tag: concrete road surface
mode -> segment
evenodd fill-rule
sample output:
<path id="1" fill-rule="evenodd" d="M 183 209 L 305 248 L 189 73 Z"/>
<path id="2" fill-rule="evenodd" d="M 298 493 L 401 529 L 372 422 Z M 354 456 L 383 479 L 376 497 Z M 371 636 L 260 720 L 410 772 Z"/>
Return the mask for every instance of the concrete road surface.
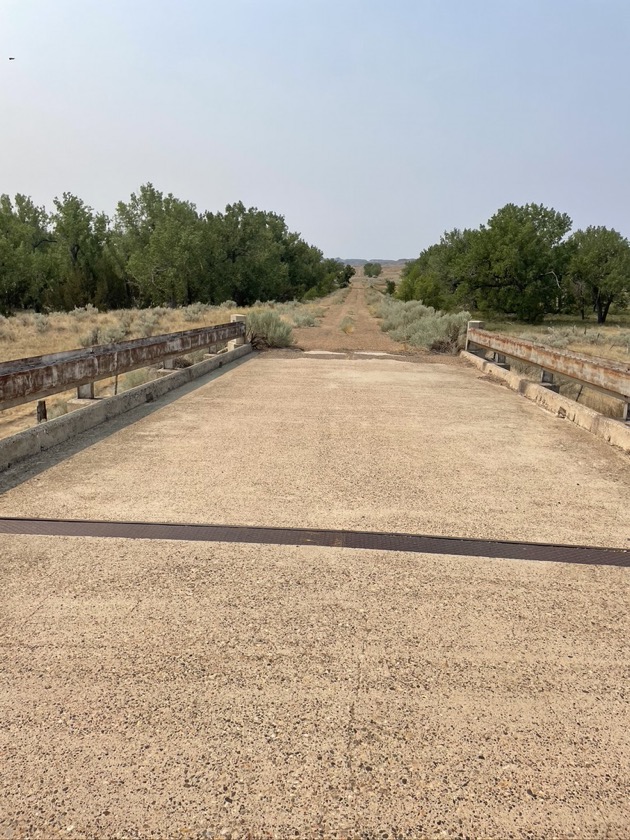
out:
<path id="1" fill-rule="evenodd" d="M 629 824 L 628 571 L 623 569 L 333 549 L 63 538 L 1 537 L 0 837 L 428 836 L 493 837 L 626 837 Z M 172 399 L 142 409 L 0 478 L 0 515 L 40 516 L 354 528 L 630 547 L 630 461 L 616 451 L 460 364 L 314 358 L 278 352 L 250 359 Z"/>

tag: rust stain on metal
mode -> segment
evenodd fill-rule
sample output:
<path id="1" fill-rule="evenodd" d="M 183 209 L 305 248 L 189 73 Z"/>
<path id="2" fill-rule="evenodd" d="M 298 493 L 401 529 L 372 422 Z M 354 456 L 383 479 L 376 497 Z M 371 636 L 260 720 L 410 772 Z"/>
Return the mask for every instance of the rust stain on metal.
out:
<path id="1" fill-rule="evenodd" d="M 0 410 L 106 378 L 151 365 L 156 362 L 245 336 L 245 323 L 236 322 L 209 327 L 149 337 L 115 344 L 103 345 L 0 363 Z"/>
<path id="2" fill-rule="evenodd" d="M 630 568 L 630 550 L 604 547 L 538 543 L 401 533 L 367 532 L 358 531 L 177 523 L 42 519 L 4 517 L 0 519 L 0 534 L 15 535 L 192 541 L 329 547 L 470 557 L 478 557 L 592 565 L 604 565 Z"/>
<path id="3" fill-rule="evenodd" d="M 584 383 L 607 393 L 630 400 L 630 365 L 587 356 L 567 351 L 560 351 L 527 340 L 490 332 L 471 327 L 468 332 L 468 341 L 474 345 L 514 358 L 532 363 L 544 369 Z"/>

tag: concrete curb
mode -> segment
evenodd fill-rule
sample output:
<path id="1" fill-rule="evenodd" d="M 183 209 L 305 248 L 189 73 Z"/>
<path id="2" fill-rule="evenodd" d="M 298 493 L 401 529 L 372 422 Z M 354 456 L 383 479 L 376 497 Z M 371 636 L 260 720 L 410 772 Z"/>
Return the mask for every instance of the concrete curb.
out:
<path id="1" fill-rule="evenodd" d="M 630 454 L 630 425 L 605 416 L 566 397 L 549 390 L 541 385 L 524 378 L 517 373 L 503 369 L 491 362 L 466 351 L 461 351 L 461 356 L 464 360 L 490 375 L 504 382 L 515 391 L 561 418 L 568 420 Z"/>
<path id="2" fill-rule="evenodd" d="M 232 350 L 184 369 L 178 370 L 164 377 L 128 390 L 121 394 L 99 400 L 92 404 L 7 438 L 0 440 L 0 472 L 12 465 L 61 443 L 106 421 L 142 405 L 148 402 L 152 402 L 169 392 L 251 353 L 252 349 L 251 344 L 245 344 Z"/>

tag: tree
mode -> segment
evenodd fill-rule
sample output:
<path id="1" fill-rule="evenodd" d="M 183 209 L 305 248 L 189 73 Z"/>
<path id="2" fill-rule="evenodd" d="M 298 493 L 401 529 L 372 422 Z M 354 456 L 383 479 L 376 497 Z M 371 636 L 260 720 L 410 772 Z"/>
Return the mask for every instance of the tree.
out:
<path id="1" fill-rule="evenodd" d="M 340 268 L 337 274 L 337 280 L 339 287 L 346 287 L 350 286 L 351 279 L 356 273 L 356 269 L 349 264 L 347 264 Z"/>
<path id="2" fill-rule="evenodd" d="M 129 283 L 133 286 L 136 295 L 142 305 L 186 305 L 200 299 L 207 274 L 202 229 L 202 221 L 193 204 L 177 199 L 171 194 L 165 196 L 149 183 L 141 187 L 138 195 L 132 194 L 128 203 L 118 203 L 115 223 L 115 241 L 118 257 Z"/>
<path id="3" fill-rule="evenodd" d="M 364 274 L 366 277 L 375 278 L 379 276 L 382 272 L 382 267 L 380 263 L 376 262 L 367 262 L 364 266 Z"/>
<path id="4" fill-rule="evenodd" d="M 0 313 L 9 314 L 16 309 L 27 307 L 39 310 L 42 305 L 42 297 L 50 278 L 52 271 L 50 256 L 50 249 L 53 242 L 49 227 L 49 218 L 44 208 L 38 207 L 26 196 L 18 194 L 12 202 L 8 195 L 0 195 Z"/>
<path id="5" fill-rule="evenodd" d="M 426 305 L 439 309 L 451 310 L 459 303 L 458 290 L 471 273 L 470 254 L 474 231 L 455 229 L 442 235 L 440 242 L 424 250 L 416 260 L 406 264 L 397 292 L 399 299 L 406 301 L 415 299 L 420 300 Z"/>
<path id="6" fill-rule="evenodd" d="M 62 199 L 54 198 L 56 212 L 51 216 L 53 244 L 51 251 L 54 273 L 45 296 L 47 307 L 69 309 L 90 303 L 102 309 L 126 306 L 129 302 L 129 294 L 117 266 L 111 247 L 111 233 L 109 220 L 104 213 L 96 213 L 79 198 L 69 193 L 64 193 Z"/>
<path id="7" fill-rule="evenodd" d="M 465 276 L 465 293 L 483 310 L 515 315 L 521 320 L 532 322 L 540 320 L 548 312 L 559 309 L 560 283 L 558 273 L 560 253 L 558 247 L 572 225 L 568 215 L 536 204 L 521 206 L 508 204 L 494 215 L 486 225 L 472 235 L 462 265 Z"/>
<path id="8" fill-rule="evenodd" d="M 625 305 L 630 297 L 630 242 L 614 229 L 590 226 L 585 230 L 577 230 L 569 239 L 570 253 L 566 274 L 572 292 L 583 313 L 587 300 L 596 313 L 598 324 L 605 324 L 611 304 L 615 302 Z"/>

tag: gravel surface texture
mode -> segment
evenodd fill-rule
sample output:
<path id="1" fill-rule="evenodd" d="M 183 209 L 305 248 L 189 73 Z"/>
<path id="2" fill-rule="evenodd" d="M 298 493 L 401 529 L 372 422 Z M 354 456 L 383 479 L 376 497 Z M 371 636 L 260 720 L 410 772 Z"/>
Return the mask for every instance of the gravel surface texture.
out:
<path id="1" fill-rule="evenodd" d="M 628 647 L 627 574 L 618 569 L 308 548 L 10 537 L 2 541 L 2 681 L 0 685 L 0 749 L 3 755 L 0 837 L 179 838 L 219 837 L 627 837 L 629 806 Z"/>
<path id="2" fill-rule="evenodd" d="M 296 353 L 270 353 L 249 358 L 222 376 L 198 381 L 178 398 L 165 399 L 99 428 L 0 476 L 0 515 L 189 522 L 396 531 L 459 536 L 630 547 L 630 458 L 463 365 L 420 364 L 389 359 L 321 359 Z"/>
<path id="3" fill-rule="evenodd" d="M 628 681 L 628 571 L 621 569 L 332 549 L 4 536 L 0 549 L 0 776 L 0 837 L 381 837 L 627 837 L 630 821 Z M 630 460 L 619 452 L 458 363 L 426 364 L 388 359 L 322 359 L 293 352 L 256 355 L 96 430 L 0 476 L 0 515 L 222 523 L 416 532 L 629 547 Z"/>

